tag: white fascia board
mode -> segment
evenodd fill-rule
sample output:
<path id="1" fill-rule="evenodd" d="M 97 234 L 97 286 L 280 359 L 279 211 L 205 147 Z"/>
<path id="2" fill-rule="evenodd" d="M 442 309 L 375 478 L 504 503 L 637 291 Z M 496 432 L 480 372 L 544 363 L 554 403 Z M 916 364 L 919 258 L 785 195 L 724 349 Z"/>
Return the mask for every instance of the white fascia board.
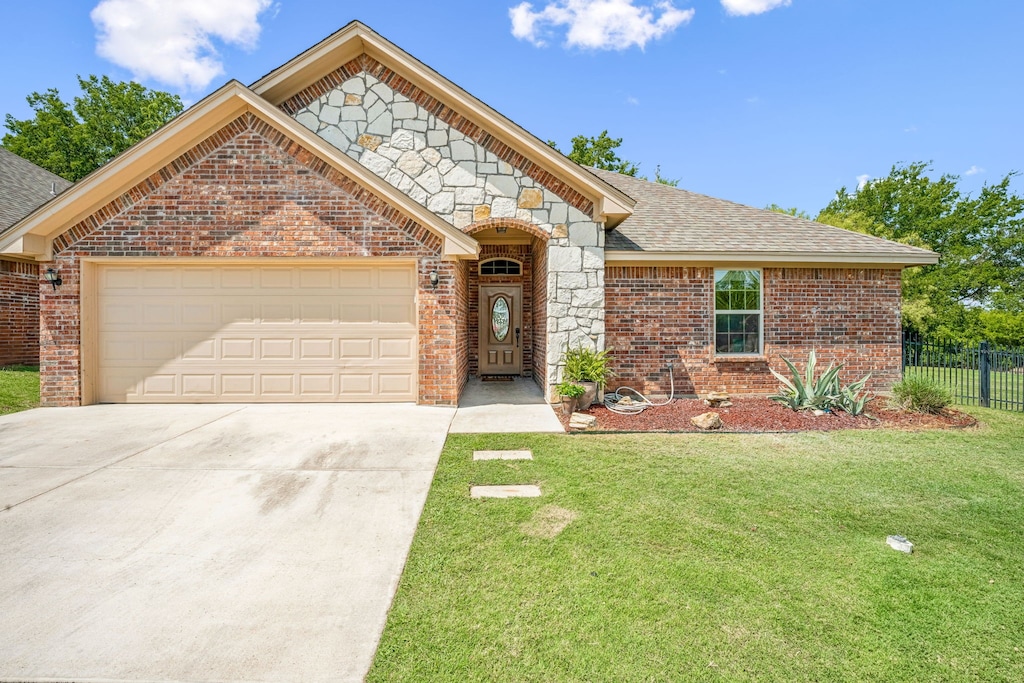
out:
<path id="1" fill-rule="evenodd" d="M 886 254 L 875 252 L 838 252 L 826 253 L 804 252 L 708 251 L 655 252 L 647 251 L 621 251 L 605 250 L 606 263 L 647 265 L 739 263 L 807 266 L 815 265 L 836 267 L 851 266 L 893 267 L 931 265 L 938 262 L 940 255 L 920 249 L 920 254 Z"/>

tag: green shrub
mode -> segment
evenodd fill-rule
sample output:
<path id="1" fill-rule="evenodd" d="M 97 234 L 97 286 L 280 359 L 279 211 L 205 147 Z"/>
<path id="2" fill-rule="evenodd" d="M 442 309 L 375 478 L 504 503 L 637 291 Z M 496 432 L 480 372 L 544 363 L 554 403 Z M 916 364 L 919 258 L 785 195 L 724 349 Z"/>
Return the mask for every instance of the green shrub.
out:
<path id="1" fill-rule="evenodd" d="M 836 403 L 837 407 L 843 410 L 854 417 L 863 414 L 865 406 L 872 396 L 869 392 L 860 393 L 870 376 L 870 374 L 860 380 L 840 389 L 840 395 Z"/>
<path id="2" fill-rule="evenodd" d="M 871 374 L 844 387 L 840 383 L 839 375 L 842 365 L 831 364 L 819 377 L 815 378 L 816 364 L 816 354 L 813 349 L 809 354 L 804 377 L 789 359 L 782 358 L 792 373 L 792 381 L 772 369 L 772 373 L 782 384 L 779 393 L 769 398 L 784 404 L 794 410 L 803 410 L 807 409 L 826 410 L 840 409 L 854 416 L 861 415 L 871 395 L 862 391 Z"/>
<path id="3" fill-rule="evenodd" d="M 557 386 L 557 390 L 560 396 L 572 398 L 577 398 L 581 396 L 585 393 L 585 387 L 577 383 L 569 381 L 564 381 Z"/>
<path id="4" fill-rule="evenodd" d="M 564 356 L 564 364 L 563 379 L 573 382 L 594 382 L 600 384 L 605 384 L 616 376 L 615 372 L 610 368 L 611 350 L 597 351 L 579 345 L 574 348 L 567 346 Z"/>
<path id="5" fill-rule="evenodd" d="M 936 381 L 926 377 L 916 376 L 910 376 L 893 385 L 890 406 L 897 409 L 923 413 L 939 413 L 953 402 L 953 396 L 949 389 Z"/>

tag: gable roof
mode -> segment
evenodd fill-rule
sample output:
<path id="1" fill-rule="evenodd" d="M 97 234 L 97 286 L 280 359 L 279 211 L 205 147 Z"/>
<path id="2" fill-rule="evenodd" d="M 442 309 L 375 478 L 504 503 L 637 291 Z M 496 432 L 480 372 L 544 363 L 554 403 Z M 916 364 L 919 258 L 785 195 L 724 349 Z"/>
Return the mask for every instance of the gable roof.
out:
<path id="1" fill-rule="evenodd" d="M 606 258 L 609 262 L 672 261 L 798 263 L 827 263 L 921 265 L 936 263 L 939 256 L 931 251 L 771 211 L 759 209 L 600 169 L 588 169 L 636 199 L 633 214 L 606 235 Z"/>
<path id="2" fill-rule="evenodd" d="M 43 260 L 52 259 L 52 240 L 74 226 L 243 114 L 250 113 L 263 120 L 443 240 L 443 255 L 455 258 L 477 256 L 479 243 L 440 218 L 255 94 L 234 79 L 155 132 L 71 187 L 57 198 L 38 209 L 0 236 L 0 254 Z"/>
<path id="3" fill-rule="evenodd" d="M 72 183 L 48 171 L 0 146 L 0 235 L 12 225 L 55 196 L 71 185 Z"/>
<path id="4" fill-rule="evenodd" d="M 529 132 L 358 21 L 354 21 L 252 84 L 252 90 L 276 106 L 361 55 L 367 55 L 404 77 L 431 96 L 449 106 L 510 148 L 518 152 L 594 203 L 594 220 L 612 226 L 622 221 L 631 213 L 634 202 L 627 194 L 576 164 Z"/>

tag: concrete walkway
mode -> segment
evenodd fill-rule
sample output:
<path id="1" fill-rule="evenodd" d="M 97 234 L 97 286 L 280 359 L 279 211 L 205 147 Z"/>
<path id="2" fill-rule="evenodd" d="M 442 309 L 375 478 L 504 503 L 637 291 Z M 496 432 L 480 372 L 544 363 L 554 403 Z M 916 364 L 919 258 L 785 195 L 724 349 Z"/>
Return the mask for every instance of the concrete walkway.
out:
<path id="1" fill-rule="evenodd" d="M 562 426 L 552 407 L 545 401 L 540 388 L 532 379 L 519 377 L 510 382 L 484 382 L 472 376 L 463 392 L 456 414 L 450 429 L 450 433 L 494 433 L 515 432 L 538 433 L 565 433 Z"/>
<path id="2" fill-rule="evenodd" d="M 199 405 L 195 406 L 106 406 L 34 410 L 0 418 L 0 680 L 211 681 L 361 681 L 370 667 L 454 409 L 401 405 Z"/>

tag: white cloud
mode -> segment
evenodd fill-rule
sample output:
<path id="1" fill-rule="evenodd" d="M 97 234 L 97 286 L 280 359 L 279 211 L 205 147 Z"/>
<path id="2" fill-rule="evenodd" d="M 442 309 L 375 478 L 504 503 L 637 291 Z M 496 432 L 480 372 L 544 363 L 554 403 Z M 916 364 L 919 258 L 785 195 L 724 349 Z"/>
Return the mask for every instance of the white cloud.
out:
<path id="1" fill-rule="evenodd" d="M 639 99 L 633 96 L 628 96 L 625 101 L 626 104 L 633 106 L 639 106 L 640 103 Z"/>
<path id="2" fill-rule="evenodd" d="M 652 4 L 636 5 L 637 0 L 553 0 L 537 12 L 528 1 L 509 9 L 513 36 L 539 46 L 546 45 L 545 37 L 558 27 L 566 27 L 565 46 L 588 49 L 623 50 L 636 45 L 642 49 L 648 41 L 664 36 L 692 19 L 695 9 L 679 10 L 669 1 L 661 0 Z"/>
<path id="3" fill-rule="evenodd" d="M 722 5 L 728 14 L 735 16 L 746 16 L 765 13 L 766 12 L 781 7 L 785 7 L 791 5 L 791 0 L 721 0 Z"/>
<path id="4" fill-rule="evenodd" d="M 979 167 L 973 164 L 969 169 L 964 172 L 964 176 L 971 176 L 983 173 L 985 172 L 985 169 Z"/>
<path id="5" fill-rule="evenodd" d="M 913 134 L 918 132 L 917 126 L 915 125 L 911 125 L 908 127 L 903 129 L 904 132 Z"/>
<path id="6" fill-rule="evenodd" d="M 97 31 L 97 53 L 102 57 L 131 71 L 134 77 L 141 80 L 151 79 L 181 90 L 203 90 L 216 77 L 223 73 L 223 65 L 213 43 L 214 39 L 244 48 L 254 48 L 261 30 L 257 17 L 272 4 L 270 0 L 107 0 L 100 0 L 90 14 Z"/>
<path id="7" fill-rule="evenodd" d="M 873 177 L 867 174 L 857 176 L 858 183 L 857 188 L 858 191 L 863 189 Z"/>

